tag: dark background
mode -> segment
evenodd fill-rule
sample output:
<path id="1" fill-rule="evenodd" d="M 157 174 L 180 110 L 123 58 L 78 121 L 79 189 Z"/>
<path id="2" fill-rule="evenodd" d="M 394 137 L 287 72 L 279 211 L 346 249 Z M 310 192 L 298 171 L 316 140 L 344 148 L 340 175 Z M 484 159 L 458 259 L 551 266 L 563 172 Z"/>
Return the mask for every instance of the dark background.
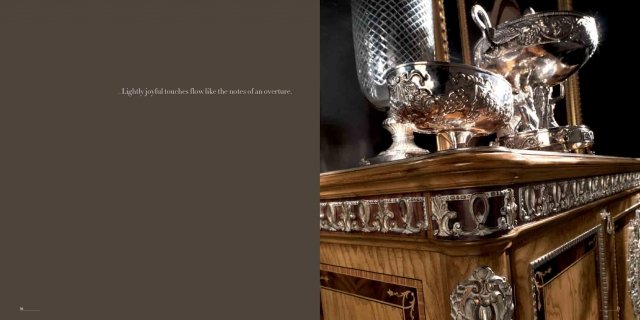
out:
<path id="1" fill-rule="evenodd" d="M 0 319 L 104 320 L 183 319 L 319 319 L 318 236 L 319 28 L 319 2 L 313 1 L 108 0 L 5 0 L 0 2 L 0 227 Z M 120 95 L 122 88 L 168 88 L 286 89 L 294 92 L 287 96 L 177 96 L 131 97 Z M 42 310 L 38 312 L 20 312 L 18 308 Z"/>
<path id="2" fill-rule="evenodd" d="M 381 126 L 385 113 L 372 108 L 361 92 L 357 80 L 351 30 L 350 0 L 321 0 L 321 172 L 356 167 L 360 159 L 373 156 L 387 148 L 391 144 L 390 134 Z M 574 0 L 574 10 L 594 15 L 599 23 L 601 42 L 596 52 L 580 71 L 581 101 L 583 122 L 595 133 L 595 144 L 593 150 L 597 154 L 630 157 L 640 157 L 640 148 L 637 142 L 638 120 L 633 116 L 636 105 L 634 93 L 638 91 L 634 81 L 621 78 L 633 79 L 637 68 L 634 53 L 629 50 L 629 43 L 634 41 L 637 29 L 632 10 L 618 1 L 586 0 Z M 435 139 L 432 135 L 416 135 L 416 144 L 432 151 L 436 150 Z M 561 125 L 566 124 L 565 108 L 556 108 L 557 119 Z M 540 11 L 547 9 L 548 1 L 530 1 L 532 6 Z M 450 33 L 451 52 L 455 55 L 458 36 Z M 457 13 L 446 12 L 449 30 Z M 455 0 L 445 0 L 445 8 L 451 7 Z"/>

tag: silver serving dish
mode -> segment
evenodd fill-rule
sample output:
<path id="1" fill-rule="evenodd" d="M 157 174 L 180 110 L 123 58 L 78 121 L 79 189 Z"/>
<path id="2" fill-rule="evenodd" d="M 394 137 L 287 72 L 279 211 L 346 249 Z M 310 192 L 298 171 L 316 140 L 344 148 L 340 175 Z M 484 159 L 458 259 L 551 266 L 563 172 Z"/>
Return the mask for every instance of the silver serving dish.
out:
<path id="1" fill-rule="evenodd" d="M 505 76 L 518 90 L 527 85 L 544 84 L 548 86 L 553 86 L 563 81 L 584 65 L 594 52 L 599 42 L 599 38 L 596 21 L 593 17 L 573 12 L 547 12 L 535 13 L 531 10 L 521 18 L 503 23 L 493 28 L 486 12 L 481 6 L 475 5 L 472 10 L 472 18 L 484 33 L 484 37 L 477 42 L 474 49 L 474 61 L 477 66 Z"/>
<path id="2" fill-rule="evenodd" d="M 566 150 L 565 133 L 576 131 L 573 126 L 560 127 L 554 117 L 555 104 L 563 97 L 563 82 L 585 64 L 597 47 L 599 39 L 596 21 L 593 17 L 573 12 L 549 12 L 535 13 L 531 8 L 520 18 L 493 27 L 484 9 L 476 4 L 472 9 L 472 18 L 485 34 L 476 44 L 474 50 L 474 61 L 476 65 L 504 76 L 513 85 L 515 116 L 511 120 L 509 126 L 498 132 L 498 144 L 512 148 L 550 150 Z M 582 141 L 573 141 L 576 150 L 593 144 L 593 133 L 587 129 L 583 129 L 591 133 Z M 558 95 L 554 96 L 553 86 L 559 86 Z"/>
<path id="3" fill-rule="evenodd" d="M 416 62 L 399 65 L 389 70 L 385 76 L 390 93 L 391 111 L 394 117 L 400 121 L 411 123 L 419 133 L 437 133 L 450 141 L 452 148 L 467 147 L 472 137 L 491 134 L 508 124 L 514 113 L 513 104 L 512 87 L 504 78 L 488 71 L 468 65 L 439 62 Z"/>

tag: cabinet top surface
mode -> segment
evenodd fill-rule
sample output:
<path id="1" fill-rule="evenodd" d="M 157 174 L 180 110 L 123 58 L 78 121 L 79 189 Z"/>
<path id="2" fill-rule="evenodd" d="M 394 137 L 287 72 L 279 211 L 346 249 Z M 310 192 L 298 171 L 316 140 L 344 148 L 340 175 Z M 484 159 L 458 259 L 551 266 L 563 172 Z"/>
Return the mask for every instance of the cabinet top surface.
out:
<path id="1" fill-rule="evenodd" d="M 489 147 L 482 147 L 472 149 L 438 152 L 425 156 L 387 163 L 324 173 L 320 174 L 320 198 L 326 199 L 385 194 L 415 192 L 493 186 L 501 186 L 550 180 L 567 179 L 619 173 L 640 171 L 640 159 L 594 155 L 574 154 L 540 151 L 517 150 Z"/>

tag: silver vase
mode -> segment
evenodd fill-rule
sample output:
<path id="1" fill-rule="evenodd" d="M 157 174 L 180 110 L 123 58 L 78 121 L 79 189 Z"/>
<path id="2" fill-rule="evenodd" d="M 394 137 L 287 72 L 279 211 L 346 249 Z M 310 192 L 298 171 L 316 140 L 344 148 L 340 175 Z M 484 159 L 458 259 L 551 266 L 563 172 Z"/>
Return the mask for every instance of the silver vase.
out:
<path id="1" fill-rule="evenodd" d="M 390 107 L 389 91 L 386 84 L 385 73 L 390 69 L 401 64 L 417 61 L 433 61 L 435 56 L 435 48 L 433 8 L 432 0 L 352 0 L 351 4 L 355 55 L 358 80 L 362 91 L 367 98 L 377 109 L 387 111 L 389 116 L 384 122 L 384 126 L 392 135 L 393 142 L 391 147 L 375 157 L 366 160 L 364 164 L 370 164 L 402 159 L 414 156 L 427 154 L 429 152 L 417 146 L 413 140 L 414 125 L 400 121 L 388 112 Z"/>

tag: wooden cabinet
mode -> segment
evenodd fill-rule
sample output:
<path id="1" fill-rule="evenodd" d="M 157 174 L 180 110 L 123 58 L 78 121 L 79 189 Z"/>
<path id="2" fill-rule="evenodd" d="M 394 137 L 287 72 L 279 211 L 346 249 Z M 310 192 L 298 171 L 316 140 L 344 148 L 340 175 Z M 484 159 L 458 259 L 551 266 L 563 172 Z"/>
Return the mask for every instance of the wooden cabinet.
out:
<path id="1" fill-rule="evenodd" d="M 640 196 L 640 161 L 634 159 L 527 151 L 504 151 L 492 149 L 480 149 L 475 151 L 455 152 L 388 164 L 322 174 L 320 178 L 320 262 L 321 315 L 327 319 L 635 319 L 633 292 L 640 290 L 640 223 L 635 214 Z"/>

